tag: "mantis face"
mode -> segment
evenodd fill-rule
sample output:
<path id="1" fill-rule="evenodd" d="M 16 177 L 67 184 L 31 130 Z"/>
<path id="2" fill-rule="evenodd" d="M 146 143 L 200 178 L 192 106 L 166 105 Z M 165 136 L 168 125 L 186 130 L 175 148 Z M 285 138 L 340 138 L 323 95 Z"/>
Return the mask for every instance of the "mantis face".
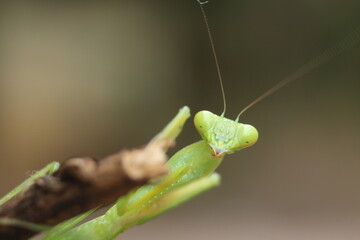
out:
<path id="1" fill-rule="evenodd" d="M 235 121 L 216 115 L 208 111 L 200 111 L 195 115 L 194 119 L 194 123 L 197 130 L 203 139 L 210 145 L 213 150 L 213 155 L 217 157 L 221 157 L 226 154 L 230 154 L 249 146 L 253 145 L 257 141 L 258 137 L 258 132 L 253 126 L 245 124 L 239 123 Z"/>

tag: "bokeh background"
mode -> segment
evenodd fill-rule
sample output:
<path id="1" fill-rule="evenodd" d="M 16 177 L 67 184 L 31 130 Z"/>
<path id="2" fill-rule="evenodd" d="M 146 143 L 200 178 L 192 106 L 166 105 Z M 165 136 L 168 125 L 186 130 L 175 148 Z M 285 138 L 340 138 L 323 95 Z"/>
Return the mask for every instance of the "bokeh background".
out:
<path id="1" fill-rule="evenodd" d="M 60 1 L 25 1 L 1 2 L 0 17 L 0 194 L 6 193 L 35 170 L 52 161 L 61 161 L 70 157 L 87 155 L 101 157 L 124 148 L 145 144 L 184 105 L 190 106 L 193 113 L 204 108 L 220 114 L 222 110 L 221 96 L 209 42 L 199 7 L 195 0 L 167 1 L 126 0 L 122 1 Z M 257 105 L 244 114 L 241 120 L 257 127 L 260 134 L 259 142 L 253 147 L 227 157 L 219 170 L 222 176 L 222 185 L 142 226 L 134 228 L 122 235 L 122 239 L 264 239 L 268 240 L 291 239 L 360 239 L 360 45 L 347 51 L 329 63 L 318 68 Z M 228 104 L 227 116 L 232 119 L 247 104 L 274 84 L 360 26 L 360 2 L 356 0 L 326 0 L 220 1 L 212 0 L 206 7 L 221 65 Z M 190 120 L 179 139 L 176 150 L 199 139 Z"/>

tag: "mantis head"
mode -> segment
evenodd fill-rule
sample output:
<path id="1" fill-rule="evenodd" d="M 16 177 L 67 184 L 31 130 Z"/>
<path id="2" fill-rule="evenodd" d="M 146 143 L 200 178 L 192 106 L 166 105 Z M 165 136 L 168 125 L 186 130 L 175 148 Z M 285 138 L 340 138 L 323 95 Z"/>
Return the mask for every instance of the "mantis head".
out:
<path id="1" fill-rule="evenodd" d="M 208 111 L 200 111 L 195 115 L 194 119 L 194 123 L 197 130 L 203 139 L 210 145 L 213 150 L 213 154 L 217 157 L 221 157 L 226 154 L 230 154 L 242 149 L 248 147 L 252 145 L 257 142 L 258 137 L 258 133 L 256 129 L 252 126 L 247 124 L 243 124 L 214 114 Z"/>

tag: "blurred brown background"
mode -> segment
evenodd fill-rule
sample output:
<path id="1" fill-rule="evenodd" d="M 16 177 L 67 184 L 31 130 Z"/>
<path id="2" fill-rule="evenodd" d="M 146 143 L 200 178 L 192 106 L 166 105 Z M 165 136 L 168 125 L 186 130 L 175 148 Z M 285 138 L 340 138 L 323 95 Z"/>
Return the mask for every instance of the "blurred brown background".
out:
<path id="1" fill-rule="evenodd" d="M 71 156 L 88 155 L 101 157 L 125 147 L 137 146 L 147 142 L 184 104 L 190 106 L 193 113 L 204 108 L 221 114 L 222 102 L 213 59 L 199 7 L 195 0 L 167 1 L 124 1 L 116 3 L 103 1 L 95 3 L 76 2 L 30 1 L 26 3 L 0 3 L 0 193 L 4 194 L 27 177 L 32 170 L 40 168 L 50 161 L 61 161 Z M 260 141 L 253 147 L 227 157 L 219 170 L 223 185 L 142 226 L 129 230 L 121 239 L 238 239 L 300 239 L 360 239 L 360 66 L 360 44 L 319 68 L 252 108 L 242 117 L 242 121 L 256 126 L 260 134 Z M 222 1 L 212 0 L 206 7 L 221 65 L 229 108 L 226 116 L 233 118 L 248 103 L 278 81 L 315 56 L 341 39 L 360 25 L 360 2 L 356 0 L 326 0 Z M 179 139 L 177 149 L 200 139 L 189 121 Z"/>

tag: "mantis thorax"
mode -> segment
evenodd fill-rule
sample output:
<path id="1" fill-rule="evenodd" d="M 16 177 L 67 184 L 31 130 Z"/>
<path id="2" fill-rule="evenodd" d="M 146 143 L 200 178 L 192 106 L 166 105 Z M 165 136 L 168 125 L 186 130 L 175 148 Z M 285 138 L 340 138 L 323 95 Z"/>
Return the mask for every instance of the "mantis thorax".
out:
<path id="1" fill-rule="evenodd" d="M 243 124 L 214 114 L 208 111 L 200 111 L 195 115 L 194 122 L 195 126 L 197 130 L 201 136 L 212 148 L 215 156 L 221 157 L 226 154 L 230 154 L 249 146 L 253 145 L 257 141 L 258 137 L 258 133 L 256 129 L 252 126 L 247 124 Z"/>

